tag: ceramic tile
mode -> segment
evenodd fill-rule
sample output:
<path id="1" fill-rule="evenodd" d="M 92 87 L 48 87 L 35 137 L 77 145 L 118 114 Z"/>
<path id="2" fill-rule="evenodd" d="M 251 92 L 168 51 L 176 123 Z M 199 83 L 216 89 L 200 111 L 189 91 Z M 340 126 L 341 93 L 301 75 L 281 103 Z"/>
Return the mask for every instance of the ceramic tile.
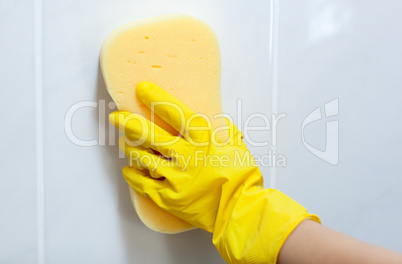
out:
<path id="1" fill-rule="evenodd" d="M 245 1 L 233 2 L 228 9 L 226 1 L 185 2 L 180 1 L 103 1 L 101 5 L 92 1 L 81 2 L 79 6 L 73 1 L 55 2 L 44 0 L 43 7 L 44 118 L 45 122 L 44 130 L 45 146 L 44 150 L 45 170 L 45 223 L 46 227 L 45 244 L 46 263 L 70 263 L 79 261 L 101 263 L 224 263 L 211 242 L 211 235 L 200 230 L 178 235 L 165 235 L 154 232 L 144 226 L 133 211 L 126 184 L 120 172 L 127 160 L 117 160 L 118 150 L 116 146 L 98 146 L 84 147 L 73 144 L 66 135 L 64 120 L 69 108 L 78 102 L 106 100 L 106 106 L 111 100 L 106 92 L 98 64 L 99 51 L 105 37 L 116 27 L 127 22 L 168 13 L 186 13 L 203 19 L 215 30 L 221 45 L 223 62 L 222 85 L 226 112 L 235 113 L 236 98 L 247 98 L 243 104 L 246 112 L 265 111 L 269 109 L 264 97 L 268 97 L 268 78 L 264 74 L 268 69 L 269 16 L 269 3 L 258 1 L 259 9 L 243 8 Z M 105 116 L 98 117 L 98 109 L 89 106 L 79 109 L 73 116 L 72 129 L 76 137 L 82 140 L 98 140 L 99 123 L 108 123 Z M 252 38 L 260 34 L 260 41 L 256 43 Z M 252 43 L 253 49 L 248 48 Z"/>
<path id="2" fill-rule="evenodd" d="M 402 190 L 401 169 L 399 165 L 399 153 L 402 146 L 400 116 L 402 110 L 401 99 L 402 37 L 399 24 L 402 5 L 397 1 L 378 4 L 373 1 L 280 1 L 278 73 L 279 92 L 278 99 L 279 111 L 288 114 L 278 129 L 278 151 L 287 157 L 287 167 L 278 169 L 278 187 L 312 211 L 320 215 L 324 224 L 363 240 L 402 252 L 402 230 L 400 225 L 402 219 L 400 194 Z M 301 133 L 304 121 L 304 143 Z"/>
<path id="3" fill-rule="evenodd" d="M 397 166 L 399 150 L 402 146 L 399 119 L 402 78 L 400 74 L 402 54 L 400 50 L 402 39 L 399 24 L 402 5 L 394 0 L 380 5 L 373 1 L 275 1 L 276 10 L 271 10 L 271 1 L 195 1 L 173 0 L 132 1 L 124 0 L 95 2 L 91 1 L 57 1 L 42 0 L 42 33 L 43 113 L 45 217 L 45 263 L 224 263 L 211 242 L 211 235 L 201 229 L 177 235 L 165 235 L 154 232 L 144 226 L 133 211 L 126 184 L 120 174 L 126 160 L 117 158 L 117 146 L 105 146 L 101 136 L 109 136 L 107 115 L 98 115 L 99 106 L 110 102 L 98 66 L 99 50 L 104 39 L 114 28 L 127 22 L 169 13 L 185 13 L 203 19 L 215 30 L 221 46 L 222 58 L 222 94 L 224 111 L 232 116 L 241 130 L 252 114 L 259 114 L 251 120 L 251 125 L 264 127 L 264 120 L 257 116 L 265 115 L 272 124 L 272 108 L 287 115 L 278 122 L 277 145 L 273 146 L 273 131 L 251 131 L 246 139 L 252 153 L 261 157 L 273 150 L 286 158 L 286 167 L 262 166 L 266 187 L 270 186 L 271 173 L 277 173 L 276 186 L 322 218 L 324 224 L 366 241 L 402 252 L 401 213 L 396 209 L 401 207 L 401 169 Z M 2 1 L 0 5 L 0 28 L 6 40 L 0 43 L 1 69 L 4 87 L 10 88 L 1 107 L 2 113 L 12 113 L 19 118 L 0 117 L 12 129 L 3 131 L 1 145 L 7 152 L 2 153 L 0 205 L 2 212 L 0 234 L 7 238 L 0 243 L 0 263 L 36 263 L 38 245 L 36 151 L 35 119 L 34 2 Z M 65 117 L 77 103 L 83 106 L 72 115 L 71 127 L 76 139 L 87 140 L 88 147 L 75 145 L 65 128 Z M 278 15 L 279 20 L 272 26 L 271 11 Z M 269 146 L 257 147 L 253 142 L 261 143 L 269 140 Z M 22 151 L 27 158 L 22 160 L 19 156 Z M 275 48 L 271 49 L 271 35 Z M 241 103 L 241 117 L 237 114 Z"/>
<path id="4" fill-rule="evenodd" d="M 2 35 L 0 45 L 0 66 L 2 86 L 2 103 L 0 104 L 2 135 L 0 142 L 2 149 L 0 156 L 1 161 L 0 172 L 0 209 L 1 213 L 0 220 L 0 263 L 34 263 L 37 259 L 36 169 L 35 101 L 34 74 L 34 17 L 32 1 L 0 1 L 0 31 Z"/>

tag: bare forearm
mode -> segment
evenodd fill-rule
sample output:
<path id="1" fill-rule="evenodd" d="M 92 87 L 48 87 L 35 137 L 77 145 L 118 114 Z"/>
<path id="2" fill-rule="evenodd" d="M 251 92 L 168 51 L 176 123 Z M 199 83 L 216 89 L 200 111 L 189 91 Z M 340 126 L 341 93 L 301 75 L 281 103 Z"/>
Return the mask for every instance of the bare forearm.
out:
<path id="1" fill-rule="evenodd" d="M 291 234 L 283 245 L 278 258 L 278 263 L 283 264 L 302 264 L 307 263 L 311 264 L 320 263 L 336 264 L 341 263 L 346 264 L 350 263 L 356 264 L 363 263 L 367 264 L 376 263 L 395 263 L 402 264 L 402 255 L 398 253 L 379 247 L 362 242 L 331 229 L 309 220 L 306 220 L 301 223 Z"/>

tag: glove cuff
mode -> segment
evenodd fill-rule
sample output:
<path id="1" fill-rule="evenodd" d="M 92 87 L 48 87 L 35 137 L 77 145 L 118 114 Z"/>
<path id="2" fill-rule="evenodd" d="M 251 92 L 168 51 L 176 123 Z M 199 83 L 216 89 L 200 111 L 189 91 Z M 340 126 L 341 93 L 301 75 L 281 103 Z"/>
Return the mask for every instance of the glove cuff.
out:
<path id="1" fill-rule="evenodd" d="M 270 189 L 264 189 L 250 194 L 244 192 L 238 198 L 229 217 L 224 217 L 228 220 L 223 230 L 214 230 L 213 243 L 221 254 L 224 260 L 228 263 L 238 263 L 259 264 L 276 263 L 279 252 L 282 246 L 292 231 L 305 219 L 309 219 L 321 223 L 317 215 L 309 214 L 305 208 L 278 190 Z"/>

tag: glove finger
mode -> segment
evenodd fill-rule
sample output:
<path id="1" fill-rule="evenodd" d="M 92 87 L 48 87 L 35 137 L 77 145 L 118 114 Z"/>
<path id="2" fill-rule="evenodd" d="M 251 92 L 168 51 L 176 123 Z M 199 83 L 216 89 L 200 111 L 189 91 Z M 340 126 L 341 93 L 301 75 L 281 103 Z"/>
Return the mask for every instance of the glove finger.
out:
<path id="1" fill-rule="evenodd" d="M 229 118 L 225 117 L 225 123 L 227 127 L 228 131 L 229 144 L 233 146 L 237 146 L 243 149 L 248 150 L 248 149 L 244 141 L 243 140 L 244 136 L 243 134 Z"/>
<path id="2" fill-rule="evenodd" d="M 139 98 L 151 111 L 155 113 L 175 129 L 188 140 L 194 140 L 198 142 L 200 138 L 204 138 L 205 131 L 211 129 L 211 125 L 206 116 L 202 116 L 201 114 L 197 114 L 176 98 L 160 87 L 150 82 L 142 82 L 137 85 L 136 93 Z"/>
<path id="3" fill-rule="evenodd" d="M 128 184 L 139 194 L 148 198 L 154 199 L 156 194 L 166 187 L 164 181 L 150 178 L 147 170 L 142 170 L 125 166 L 122 171 L 124 177 Z"/>
<path id="4" fill-rule="evenodd" d="M 130 167 L 131 167 L 143 170 L 145 169 L 149 171 L 149 175 L 153 178 L 157 179 L 160 178 L 164 178 L 165 176 L 163 172 L 165 168 L 173 167 L 175 165 L 168 159 L 164 158 L 160 155 L 156 154 L 150 149 L 145 148 L 140 146 L 136 146 L 126 142 L 126 138 L 124 136 L 119 139 L 119 146 L 129 159 Z"/>
<path id="5" fill-rule="evenodd" d="M 188 149 L 192 146 L 183 139 L 179 137 L 177 141 L 170 144 L 156 144 L 150 147 L 146 148 L 145 145 L 139 146 L 134 142 L 128 139 L 127 136 L 122 136 L 119 140 L 119 146 L 121 150 L 125 153 L 128 158 L 134 154 L 129 151 L 133 150 L 137 150 L 139 149 L 147 152 L 150 154 L 162 156 L 161 158 L 172 159 L 177 159 L 181 160 L 183 159 L 187 149 Z"/>
<path id="6" fill-rule="evenodd" d="M 127 140 L 131 141 L 131 145 L 140 145 L 146 148 L 151 148 L 159 152 L 163 155 L 167 155 L 169 152 L 171 147 L 177 142 L 184 139 L 180 137 L 173 136 L 168 132 L 163 129 L 140 115 L 132 114 L 126 111 L 117 111 L 110 114 L 109 117 L 110 122 L 126 135 Z"/>

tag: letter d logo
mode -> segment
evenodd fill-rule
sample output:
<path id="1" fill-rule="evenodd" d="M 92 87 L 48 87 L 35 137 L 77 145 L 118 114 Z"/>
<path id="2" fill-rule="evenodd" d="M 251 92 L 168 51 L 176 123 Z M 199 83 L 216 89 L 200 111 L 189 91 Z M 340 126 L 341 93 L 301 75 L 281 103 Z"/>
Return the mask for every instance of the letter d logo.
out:
<path id="1" fill-rule="evenodd" d="M 304 134 L 304 130 L 305 126 L 322 118 L 321 108 L 319 106 L 305 118 L 302 124 L 302 140 L 305 147 L 312 153 L 319 158 L 333 165 L 338 165 L 339 135 L 339 122 L 338 120 L 326 122 L 326 135 L 325 152 L 315 148 L 306 142 Z M 325 116 L 326 118 L 338 115 L 338 106 L 339 100 L 337 98 L 325 104 Z"/>

